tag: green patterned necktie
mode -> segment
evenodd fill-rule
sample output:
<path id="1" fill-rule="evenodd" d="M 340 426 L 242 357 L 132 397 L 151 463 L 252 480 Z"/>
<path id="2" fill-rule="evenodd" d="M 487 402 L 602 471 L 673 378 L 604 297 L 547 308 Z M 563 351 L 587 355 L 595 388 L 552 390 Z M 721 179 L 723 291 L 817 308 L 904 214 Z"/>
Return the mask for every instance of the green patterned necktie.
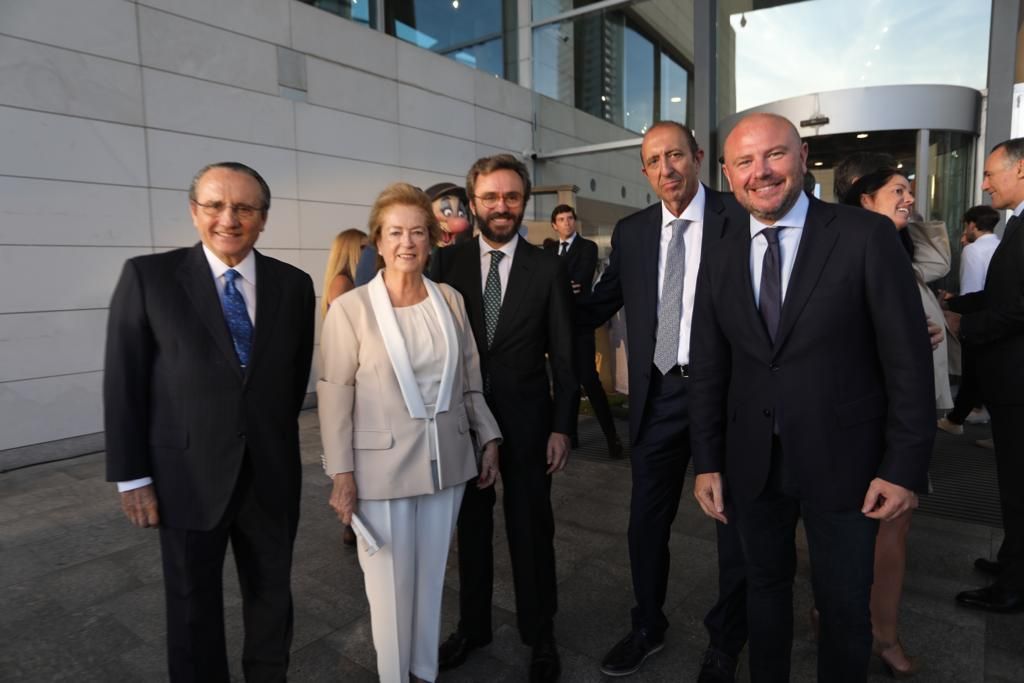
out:
<path id="1" fill-rule="evenodd" d="M 499 272 L 499 265 L 505 253 L 493 249 L 490 253 L 491 260 L 483 294 L 484 317 L 488 349 L 492 345 L 498 321 L 501 305 L 501 284 Z"/>

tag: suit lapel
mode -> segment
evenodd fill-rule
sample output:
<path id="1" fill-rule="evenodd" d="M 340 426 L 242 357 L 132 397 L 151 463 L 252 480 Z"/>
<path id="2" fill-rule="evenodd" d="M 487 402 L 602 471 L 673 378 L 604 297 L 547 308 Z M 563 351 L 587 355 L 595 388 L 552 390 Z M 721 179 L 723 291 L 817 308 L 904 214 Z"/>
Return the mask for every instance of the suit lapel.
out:
<path id="1" fill-rule="evenodd" d="M 713 248 L 716 241 L 724 236 L 726 228 L 726 220 L 725 207 L 717 193 L 706 189 L 705 209 L 703 219 L 703 227 L 701 249 L 702 260 L 708 249 Z"/>
<path id="2" fill-rule="evenodd" d="M 273 330 L 269 321 L 278 320 L 277 310 L 281 300 L 280 283 L 274 279 L 268 271 L 266 259 L 259 252 L 255 252 L 256 262 L 256 319 L 252 352 L 246 374 L 247 379 L 269 343 L 269 339 Z M 260 320 L 267 321 L 267 324 L 261 324 Z"/>
<path id="3" fill-rule="evenodd" d="M 835 216 L 834 210 L 826 204 L 815 199 L 811 199 L 793 270 L 789 280 L 783 305 L 780 323 L 774 346 L 775 353 L 781 348 L 812 293 L 838 237 L 838 231 L 827 228 Z"/>
<path id="4" fill-rule="evenodd" d="M 177 272 L 177 278 L 186 292 L 199 318 L 204 323 L 221 352 L 230 360 L 229 364 L 242 379 L 242 371 L 230 335 L 213 278 L 201 244 L 197 244 L 192 249 Z"/>
<path id="5" fill-rule="evenodd" d="M 644 291 L 642 301 L 649 302 L 649 306 L 645 307 L 644 313 L 649 316 L 649 326 L 652 335 L 656 333 L 657 328 L 658 286 L 658 269 L 661 226 L 662 205 L 660 202 L 648 208 L 643 216 L 641 224 L 637 225 L 639 253 L 641 271 L 639 275 L 643 282 Z"/>
<path id="6" fill-rule="evenodd" d="M 454 261 L 452 268 L 456 288 L 462 293 L 470 324 L 479 351 L 482 355 L 487 352 L 485 328 L 483 313 L 482 288 L 479 239 L 474 238 L 463 247 L 458 247 L 453 254 Z"/>

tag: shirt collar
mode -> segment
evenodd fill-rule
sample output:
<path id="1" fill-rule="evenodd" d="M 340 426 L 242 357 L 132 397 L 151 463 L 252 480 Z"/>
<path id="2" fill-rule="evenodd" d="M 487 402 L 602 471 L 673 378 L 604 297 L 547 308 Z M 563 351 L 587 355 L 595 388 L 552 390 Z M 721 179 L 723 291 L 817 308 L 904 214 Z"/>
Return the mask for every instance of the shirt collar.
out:
<path id="1" fill-rule="evenodd" d="M 697 191 L 694 196 L 678 218 L 686 220 L 692 223 L 702 223 L 703 219 L 706 199 L 706 193 L 702 183 L 698 183 Z M 671 212 L 663 201 L 662 204 L 662 227 L 666 226 L 673 221 L 678 219 Z"/>
<path id="2" fill-rule="evenodd" d="M 1015 209 L 1013 211 L 1013 215 L 1016 216 L 1021 216 L 1022 212 L 1024 212 L 1024 201 L 1021 202 L 1021 203 L 1017 205 Z"/>
<path id="3" fill-rule="evenodd" d="M 809 205 L 809 199 L 805 193 L 801 191 L 797 200 L 786 214 L 772 225 L 765 224 L 757 220 L 754 216 L 750 215 L 750 235 L 752 239 L 764 229 L 770 227 L 803 228 L 805 224 Z"/>
<path id="4" fill-rule="evenodd" d="M 481 257 L 485 256 L 492 251 L 500 251 L 504 253 L 506 257 L 510 257 L 513 255 L 519 239 L 519 235 L 515 234 L 511 240 L 500 247 L 496 249 L 485 242 L 482 235 L 478 236 L 480 248 Z"/>
<path id="5" fill-rule="evenodd" d="M 256 262 L 254 249 L 250 251 L 242 261 L 233 267 L 239 274 L 242 278 L 255 286 L 256 282 Z M 211 251 L 204 243 L 203 250 L 209 265 L 211 271 L 215 279 L 222 277 L 226 271 L 232 268 L 221 261 L 218 256 Z"/>
<path id="6" fill-rule="evenodd" d="M 578 234 L 577 232 L 574 232 L 568 239 L 564 240 L 559 239 L 560 244 L 563 242 L 567 244 L 567 249 L 571 247 Z"/>

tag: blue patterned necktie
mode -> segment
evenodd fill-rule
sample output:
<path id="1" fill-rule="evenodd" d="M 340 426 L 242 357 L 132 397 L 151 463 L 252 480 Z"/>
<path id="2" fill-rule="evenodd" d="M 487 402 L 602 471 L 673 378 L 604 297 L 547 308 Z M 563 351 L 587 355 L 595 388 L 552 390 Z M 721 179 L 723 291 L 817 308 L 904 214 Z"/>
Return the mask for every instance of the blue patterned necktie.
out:
<path id="1" fill-rule="evenodd" d="M 782 300 L 781 257 L 779 239 L 779 228 L 764 228 L 760 233 L 765 237 L 768 246 L 763 257 L 759 295 L 759 309 L 772 342 L 774 343 L 781 317 Z"/>
<path id="2" fill-rule="evenodd" d="M 222 297 L 222 306 L 226 320 L 237 356 L 242 367 L 247 367 L 249 360 L 252 342 L 253 326 L 249 317 L 245 301 L 235 284 L 240 275 L 236 270 L 230 269 L 225 272 L 225 285 Z"/>
<path id="3" fill-rule="evenodd" d="M 483 296 L 485 328 L 488 348 L 492 345 L 498 321 L 501 305 L 501 284 L 499 270 L 499 265 L 505 253 L 493 249 L 490 253 L 491 261 L 486 280 Z"/>
<path id="4" fill-rule="evenodd" d="M 663 375 L 667 373 L 678 364 L 680 325 L 682 318 L 682 305 L 686 255 L 684 237 L 689 221 L 681 219 L 671 221 L 672 235 L 666 254 L 661 298 L 658 309 L 658 322 L 656 336 L 656 343 L 653 360 L 655 365 Z"/>

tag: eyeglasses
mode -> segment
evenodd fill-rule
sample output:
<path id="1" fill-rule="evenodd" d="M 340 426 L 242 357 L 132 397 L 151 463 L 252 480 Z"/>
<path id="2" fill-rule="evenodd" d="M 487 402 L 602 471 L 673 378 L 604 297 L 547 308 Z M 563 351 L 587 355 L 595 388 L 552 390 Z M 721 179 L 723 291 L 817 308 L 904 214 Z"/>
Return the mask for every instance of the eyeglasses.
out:
<path id="1" fill-rule="evenodd" d="M 199 207 L 204 215 L 212 218 L 221 215 L 225 209 L 229 209 L 234 212 L 235 216 L 241 220 L 249 220 L 263 213 L 265 209 L 262 207 L 255 207 L 243 204 L 226 204 L 222 202 L 203 203 L 193 200 L 192 203 Z"/>
<path id="2" fill-rule="evenodd" d="M 481 195 L 474 195 L 481 203 L 485 207 L 489 209 L 493 208 L 498 205 L 499 201 L 503 200 L 506 206 L 510 208 L 516 208 L 522 205 L 524 200 L 524 195 L 519 192 L 510 192 L 505 194 L 495 193 L 488 193 Z"/>

